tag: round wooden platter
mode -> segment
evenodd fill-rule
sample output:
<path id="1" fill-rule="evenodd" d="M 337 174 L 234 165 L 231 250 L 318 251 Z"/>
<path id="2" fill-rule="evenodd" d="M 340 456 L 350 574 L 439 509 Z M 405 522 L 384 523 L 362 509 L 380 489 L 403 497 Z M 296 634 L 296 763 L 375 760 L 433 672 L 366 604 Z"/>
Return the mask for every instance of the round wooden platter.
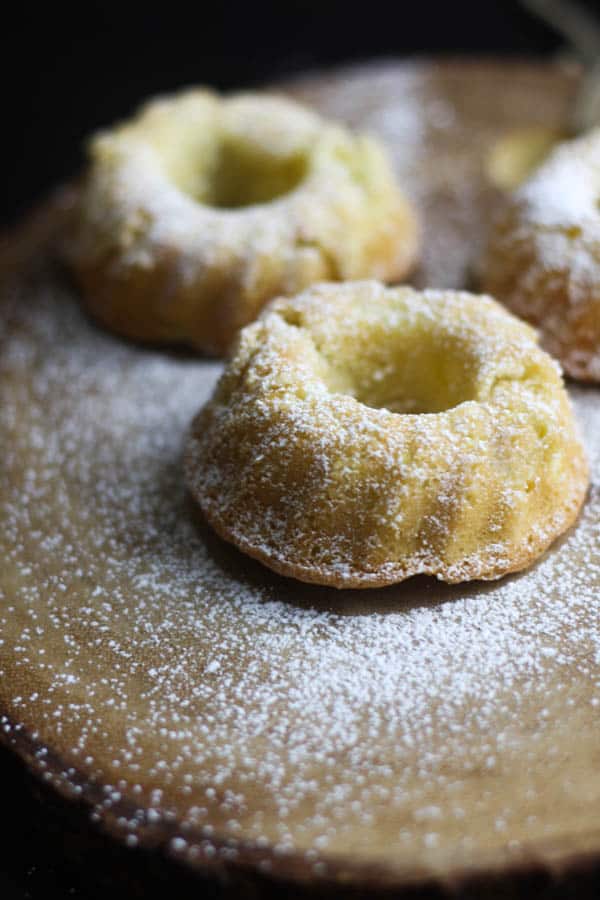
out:
<path id="1" fill-rule="evenodd" d="M 497 582 L 449 587 L 423 577 L 386 590 L 355 592 L 315 588 L 278 577 L 216 538 L 200 520 L 182 485 L 181 450 L 187 424 L 213 387 L 221 365 L 189 355 L 136 346 L 104 332 L 83 316 L 67 276 L 53 260 L 53 240 L 61 217 L 54 207 L 6 243 L 1 306 L 0 406 L 1 444 L 0 697 L 2 736 L 42 777 L 128 847 L 151 847 L 197 872 L 252 892 L 404 896 L 418 890 L 469 892 L 476 883 L 524 892 L 534 871 L 552 891 L 600 859 L 600 495 L 600 390 L 569 385 L 590 453 L 593 484 L 579 524 L 530 571 Z M 577 73 L 535 63 L 389 62 L 302 79 L 287 89 L 325 112 L 382 135 L 391 147 L 402 180 L 422 213 L 425 249 L 417 283 L 443 287 L 467 285 L 495 192 L 486 177 L 486 160 L 495 141 L 519 125 L 562 126 Z"/>

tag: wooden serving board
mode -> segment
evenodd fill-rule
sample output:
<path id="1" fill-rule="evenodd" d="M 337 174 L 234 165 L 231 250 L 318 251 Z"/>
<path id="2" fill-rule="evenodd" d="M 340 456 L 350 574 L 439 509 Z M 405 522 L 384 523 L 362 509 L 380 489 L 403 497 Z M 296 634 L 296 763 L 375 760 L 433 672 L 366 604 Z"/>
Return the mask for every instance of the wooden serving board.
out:
<path id="1" fill-rule="evenodd" d="M 535 568 L 499 582 L 450 587 L 422 577 L 386 590 L 354 592 L 312 587 L 278 577 L 216 538 L 200 520 L 184 489 L 181 472 L 182 440 L 191 417 L 208 396 L 222 367 L 214 361 L 129 344 L 100 330 L 82 314 L 67 276 L 52 262 L 52 238 L 60 214 L 52 211 L 7 244 L 0 307 L 0 522 L 0 702 L 2 737 L 57 791 L 86 803 L 94 819 L 127 846 L 150 846 L 200 873 L 262 891 L 384 895 L 429 886 L 467 890 L 474 878 L 517 889 L 534 869 L 569 884 L 574 870 L 600 861 L 600 390 L 569 385 L 590 455 L 593 485 L 580 522 Z M 562 126 L 577 74 L 541 64 L 383 63 L 340 71 L 289 85 L 289 91 L 327 113 L 382 135 L 392 149 L 400 177 L 423 215 L 425 242 L 418 284 L 465 286 L 496 194 L 484 175 L 490 148 L 509 128 L 530 124 Z"/>

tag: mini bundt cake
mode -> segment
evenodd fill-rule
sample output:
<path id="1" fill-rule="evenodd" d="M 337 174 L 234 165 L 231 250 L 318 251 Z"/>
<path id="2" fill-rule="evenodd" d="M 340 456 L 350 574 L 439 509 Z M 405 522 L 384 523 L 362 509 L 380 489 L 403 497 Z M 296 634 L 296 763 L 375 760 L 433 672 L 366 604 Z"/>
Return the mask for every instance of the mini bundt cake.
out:
<path id="1" fill-rule="evenodd" d="M 583 137 L 560 145 L 517 191 L 507 199 L 494 222 L 481 267 L 482 287 L 512 310 L 539 328 L 543 347 L 559 359 L 568 375 L 583 380 L 600 382 L 600 128 Z"/>
<path id="2" fill-rule="evenodd" d="M 221 536 L 278 572 L 303 580 L 342 588 L 384 585 L 424 572 L 449 582 L 494 578 L 529 565 L 576 517 L 589 484 L 585 455 L 557 364 L 537 346 L 535 332 L 491 299 L 457 292 L 387 288 L 374 281 L 315 285 L 296 298 L 275 300 L 239 337 L 234 353 L 210 400 L 193 422 L 186 452 L 187 483 L 207 519 Z"/>
<path id="3" fill-rule="evenodd" d="M 253 320 L 265 302 L 280 294 L 292 294 L 321 279 L 340 280 L 371 276 L 387 280 L 400 280 L 414 264 L 417 250 L 417 228 L 413 212 L 397 185 L 388 157 L 376 139 L 352 134 L 287 98 L 257 94 L 241 94 L 223 98 L 208 90 L 196 89 L 150 103 L 132 120 L 91 140 L 90 167 L 81 192 L 80 211 L 67 254 L 90 312 L 111 329 L 135 339 L 186 343 L 208 353 L 222 354 L 240 327 Z"/>

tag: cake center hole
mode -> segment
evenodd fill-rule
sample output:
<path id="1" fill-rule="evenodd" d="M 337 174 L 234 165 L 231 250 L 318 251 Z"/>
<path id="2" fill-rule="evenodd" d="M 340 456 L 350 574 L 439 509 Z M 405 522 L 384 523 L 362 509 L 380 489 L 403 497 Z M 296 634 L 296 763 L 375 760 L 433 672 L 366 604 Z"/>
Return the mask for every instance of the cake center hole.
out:
<path id="1" fill-rule="evenodd" d="M 464 402 L 477 399 L 476 373 L 478 368 L 477 362 L 462 341 L 429 336 L 408 343 L 405 336 L 399 342 L 400 346 L 388 346 L 388 353 L 378 353 L 378 358 L 357 359 L 351 366 L 349 389 L 341 390 L 365 405 L 377 409 L 386 409 L 395 413 L 437 413 L 449 410 Z"/>
<path id="2" fill-rule="evenodd" d="M 293 191 L 303 180 L 307 174 L 308 160 L 305 153 L 297 153 L 289 155 L 279 155 L 263 152 L 254 144 L 247 144 L 239 140 L 223 140 L 219 145 L 211 163 L 209 172 L 198 199 L 205 204 L 224 209 L 236 209 L 252 205 L 268 203 Z"/>

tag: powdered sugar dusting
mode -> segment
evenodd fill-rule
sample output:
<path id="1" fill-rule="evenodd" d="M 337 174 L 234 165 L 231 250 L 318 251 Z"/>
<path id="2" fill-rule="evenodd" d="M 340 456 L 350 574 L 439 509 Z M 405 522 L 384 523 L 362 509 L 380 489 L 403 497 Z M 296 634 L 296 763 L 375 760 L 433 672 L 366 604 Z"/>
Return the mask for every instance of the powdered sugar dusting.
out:
<path id="1" fill-rule="evenodd" d="M 433 574 L 449 582 L 496 577 L 526 566 L 575 520 L 587 489 L 587 467 L 557 365 L 537 347 L 535 333 L 489 298 L 458 292 L 385 287 L 373 280 L 343 284 L 319 284 L 290 300 L 276 301 L 243 333 L 213 397 L 194 422 L 186 450 L 186 472 L 189 488 L 210 522 L 234 544 L 284 574 L 337 587 L 382 586 L 416 574 Z"/>
<path id="2" fill-rule="evenodd" d="M 90 167 L 81 191 L 78 220 L 67 243 L 68 256 L 85 289 L 88 306 L 95 316 L 121 333 L 138 338 L 179 341 L 222 356 L 240 326 L 252 320 L 266 301 L 280 294 L 290 295 L 321 278 L 395 277 L 411 270 L 417 251 L 417 231 L 411 210 L 395 182 L 388 158 L 377 143 L 326 120 L 289 99 L 249 94 L 220 98 L 208 91 L 190 90 L 148 105 L 124 127 L 107 132 L 92 141 Z M 216 314 L 209 314 L 220 295 L 221 301 Z M 228 290 L 232 301 L 223 300 Z"/>
<path id="3" fill-rule="evenodd" d="M 600 381 L 600 293 L 598 289 L 600 268 L 600 130 L 596 129 L 578 139 L 559 145 L 523 186 L 508 200 L 500 211 L 492 233 L 483 267 L 484 285 L 512 309 L 539 327 L 544 345 L 559 358 L 565 369 L 571 376 L 593 381 Z"/>
<path id="4" fill-rule="evenodd" d="M 77 794 L 90 779 L 96 786 L 94 816 L 110 823 L 131 846 L 156 836 L 158 825 L 172 828 L 171 854 L 195 864 L 228 864 L 250 849 L 262 869 L 280 869 L 292 852 L 299 853 L 312 874 L 325 876 L 335 855 L 358 863 L 379 860 L 399 870 L 447 871 L 450 867 L 522 858 L 529 844 L 559 839 L 567 850 L 596 823 L 600 788 L 597 773 L 597 726 L 600 701 L 600 568 L 597 551 L 600 535 L 600 401 L 595 391 L 572 388 L 592 467 L 592 490 L 577 527 L 530 572 L 490 585 L 448 587 L 420 578 L 395 589 L 354 593 L 312 588 L 276 577 L 219 541 L 197 520 L 181 481 L 181 448 L 188 421 L 213 388 L 219 366 L 138 349 L 103 334 L 83 318 L 61 279 L 44 270 L 3 291 L 0 420 L 4 448 L 0 482 L 1 519 L 0 696 L 6 740 L 27 732 L 38 742 L 37 766 Z M 54 752 L 65 763 L 61 773 L 48 761 Z M 443 234 L 453 225 L 442 210 Z"/>
<path id="5" fill-rule="evenodd" d="M 598 279 L 600 251 L 600 128 L 575 141 L 564 143 L 555 150 L 550 158 L 517 194 L 517 201 L 522 210 L 522 218 L 516 238 L 522 240 L 526 233 L 534 233 L 538 252 L 537 265 L 549 272 L 569 269 L 571 288 L 574 302 L 584 302 L 586 294 L 594 293 L 594 286 Z"/>
<path id="6" fill-rule="evenodd" d="M 528 215 L 538 226 L 558 229 L 581 228 L 591 229 L 597 240 L 600 233 L 600 216 L 598 191 L 594 188 L 600 187 L 600 128 L 575 141 L 560 145 L 540 169 L 519 191 L 519 197 L 528 209 Z"/>
<path id="7" fill-rule="evenodd" d="M 399 859 L 433 863 L 451 848 L 468 858 L 490 841 L 503 845 L 506 831 L 525 840 L 560 832 L 571 811 L 563 798 L 555 816 L 536 817 L 536 805 L 565 790 L 559 764 L 575 720 L 582 736 L 593 727 L 600 695 L 598 619 L 600 572 L 595 556 L 600 532 L 597 436 L 600 425 L 600 403 L 594 393 L 576 393 L 593 459 L 595 486 L 578 528 L 539 565 L 521 577 L 489 587 L 449 588 L 418 580 L 401 589 L 356 595 L 309 588 L 277 578 L 222 544 L 196 521 L 182 485 L 180 455 L 184 429 L 217 376 L 218 366 L 133 349 L 104 336 L 85 322 L 61 289 L 36 285 L 15 292 L 10 303 L 8 352 L 3 356 L 2 428 L 11 437 L 2 488 L 3 520 L 2 700 L 13 724 L 21 723 L 63 754 L 68 763 L 108 786 L 97 812 L 104 817 L 126 796 L 142 807 L 138 818 L 124 817 L 123 827 L 130 836 L 153 816 L 175 816 L 183 828 L 203 829 L 207 848 L 215 834 L 261 846 L 323 854 L 359 851 L 364 860 L 395 850 Z M 546 784 L 547 772 L 556 769 L 556 783 Z M 520 794 L 505 789 L 517 777 Z"/>

